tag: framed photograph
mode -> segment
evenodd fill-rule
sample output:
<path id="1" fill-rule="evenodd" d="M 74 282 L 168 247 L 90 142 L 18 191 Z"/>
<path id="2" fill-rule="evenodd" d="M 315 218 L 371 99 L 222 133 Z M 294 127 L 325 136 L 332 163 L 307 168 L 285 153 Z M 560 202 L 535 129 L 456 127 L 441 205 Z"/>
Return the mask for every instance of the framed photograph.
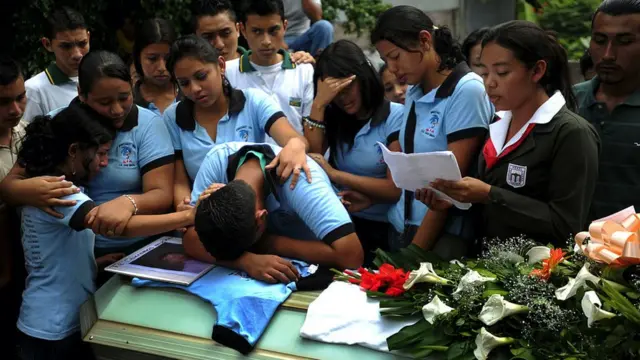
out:
<path id="1" fill-rule="evenodd" d="M 128 276 L 165 282 L 188 286 L 206 273 L 215 266 L 194 259 L 185 254 L 181 239 L 167 236 L 159 239 L 104 269 L 107 271 Z"/>

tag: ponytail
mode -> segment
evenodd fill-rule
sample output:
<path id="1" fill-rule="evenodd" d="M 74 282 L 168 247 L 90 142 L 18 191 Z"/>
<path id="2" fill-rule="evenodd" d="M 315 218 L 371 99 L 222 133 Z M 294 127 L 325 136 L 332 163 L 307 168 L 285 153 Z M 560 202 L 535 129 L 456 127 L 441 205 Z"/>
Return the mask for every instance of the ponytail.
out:
<path id="1" fill-rule="evenodd" d="M 543 85 L 547 94 L 550 96 L 556 91 L 560 91 L 565 99 L 567 108 L 574 112 L 578 111 L 578 107 L 577 100 L 574 93 L 571 78 L 571 72 L 568 61 L 568 57 L 566 49 L 558 42 L 556 32 L 546 32 L 555 58 L 547 62 L 547 69 L 545 76 L 547 79 Z"/>
<path id="2" fill-rule="evenodd" d="M 547 66 L 545 73 L 538 83 L 550 97 L 559 90 L 565 99 L 567 108 L 573 111 L 577 111 L 577 102 L 573 92 L 567 53 L 557 40 L 555 33 L 545 31 L 535 24 L 527 21 L 515 20 L 497 26 L 487 31 L 482 41 L 483 48 L 490 43 L 495 43 L 502 47 L 511 51 L 517 59 L 530 69 L 540 60 L 545 61 Z"/>
<path id="3" fill-rule="evenodd" d="M 435 52 L 440 56 L 441 62 L 438 71 L 452 69 L 461 62 L 465 61 L 460 44 L 453 36 L 449 28 L 445 27 L 439 28 L 435 26 L 431 18 L 421 10 L 414 7 L 413 6 L 396 6 L 391 8 L 380 15 L 371 34 L 371 42 L 375 44 L 383 40 L 389 41 L 398 47 L 409 52 L 418 52 L 414 49 L 419 45 L 419 35 L 421 31 L 428 31 L 432 35 L 434 48 Z"/>
<path id="4" fill-rule="evenodd" d="M 440 56 L 441 61 L 437 71 L 456 68 L 455 67 L 460 63 L 465 61 L 465 57 L 463 54 L 461 46 L 457 40 L 453 36 L 450 30 L 447 26 L 433 28 L 433 41 L 436 53 Z"/>

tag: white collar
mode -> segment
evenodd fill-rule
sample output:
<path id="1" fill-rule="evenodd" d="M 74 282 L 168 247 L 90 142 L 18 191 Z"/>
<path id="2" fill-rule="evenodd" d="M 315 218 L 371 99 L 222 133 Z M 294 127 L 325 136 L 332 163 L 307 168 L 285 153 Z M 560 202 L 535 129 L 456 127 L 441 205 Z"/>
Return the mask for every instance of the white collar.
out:
<path id="1" fill-rule="evenodd" d="M 530 124 L 548 124 L 552 119 L 562 108 L 566 104 L 565 97 L 557 90 L 554 95 L 549 98 L 545 103 L 538 108 L 530 120 L 505 144 L 505 141 L 512 115 L 511 111 L 501 111 L 496 114 L 501 118 L 489 126 L 490 137 L 498 156 L 506 148 L 518 142 L 524 134 Z"/>

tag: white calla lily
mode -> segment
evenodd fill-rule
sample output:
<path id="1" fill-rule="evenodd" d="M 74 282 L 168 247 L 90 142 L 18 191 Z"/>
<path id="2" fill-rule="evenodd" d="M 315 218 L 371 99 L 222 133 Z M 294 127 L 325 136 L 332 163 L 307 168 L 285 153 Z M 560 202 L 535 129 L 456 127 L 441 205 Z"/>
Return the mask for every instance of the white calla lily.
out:
<path id="1" fill-rule="evenodd" d="M 557 299 L 563 301 L 573 297 L 580 288 L 587 287 L 587 280 L 597 284 L 601 279 L 594 275 L 589 272 L 589 267 L 586 262 L 583 267 L 576 276 L 576 278 L 570 278 L 569 282 L 564 286 L 556 290 L 555 294 Z"/>
<path id="2" fill-rule="evenodd" d="M 416 284 L 423 282 L 441 284 L 448 284 L 450 280 L 443 278 L 436 274 L 432 264 L 427 262 L 422 262 L 418 270 L 411 271 L 407 279 L 403 285 L 404 289 L 408 290 Z"/>
<path id="3" fill-rule="evenodd" d="M 475 340 L 476 348 L 474 351 L 474 356 L 479 360 L 484 360 L 488 359 L 489 354 L 494 348 L 510 344 L 516 341 L 512 338 L 504 337 L 497 337 L 490 333 L 483 327 L 480 331 Z"/>
<path id="4" fill-rule="evenodd" d="M 445 303 L 441 301 L 437 295 L 431 300 L 431 302 L 423 306 L 422 311 L 425 320 L 431 324 L 433 324 L 437 316 L 448 313 L 455 309 L 450 307 L 445 304 Z"/>
<path id="5" fill-rule="evenodd" d="M 456 259 L 453 259 L 448 263 L 453 264 L 459 266 L 459 267 L 464 269 L 465 267 L 466 269 L 466 265 L 463 264 L 463 263 Z"/>
<path id="6" fill-rule="evenodd" d="M 485 277 L 481 275 L 475 270 L 471 270 L 465 274 L 461 279 L 456 290 L 452 293 L 454 295 L 462 291 L 476 286 L 482 284 L 486 282 L 492 282 L 496 280 L 493 278 Z"/>
<path id="7" fill-rule="evenodd" d="M 528 261 L 529 265 L 535 264 L 547 259 L 551 257 L 551 248 L 544 246 L 535 246 L 530 249 L 526 254 Z"/>
<path id="8" fill-rule="evenodd" d="M 507 317 L 519 313 L 526 312 L 529 310 L 527 306 L 515 304 L 504 300 L 503 296 L 498 294 L 493 294 L 487 301 L 483 307 L 478 318 L 486 325 L 490 326 Z"/>
<path id="9" fill-rule="evenodd" d="M 594 322 L 604 319 L 616 317 L 616 314 L 606 311 L 601 309 L 601 302 L 595 291 L 586 291 L 581 302 L 581 306 L 584 313 L 587 318 L 588 322 L 588 327 L 591 327 Z"/>

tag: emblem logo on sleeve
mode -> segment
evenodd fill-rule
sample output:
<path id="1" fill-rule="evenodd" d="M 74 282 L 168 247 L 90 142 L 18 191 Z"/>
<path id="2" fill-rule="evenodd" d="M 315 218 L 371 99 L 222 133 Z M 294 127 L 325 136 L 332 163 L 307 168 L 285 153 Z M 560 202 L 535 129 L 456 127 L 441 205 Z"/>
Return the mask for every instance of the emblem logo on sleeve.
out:
<path id="1" fill-rule="evenodd" d="M 521 188 L 525 186 L 526 182 L 527 171 L 527 167 L 509 163 L 506 178 L 506 183 L 514 188 Z"/>

